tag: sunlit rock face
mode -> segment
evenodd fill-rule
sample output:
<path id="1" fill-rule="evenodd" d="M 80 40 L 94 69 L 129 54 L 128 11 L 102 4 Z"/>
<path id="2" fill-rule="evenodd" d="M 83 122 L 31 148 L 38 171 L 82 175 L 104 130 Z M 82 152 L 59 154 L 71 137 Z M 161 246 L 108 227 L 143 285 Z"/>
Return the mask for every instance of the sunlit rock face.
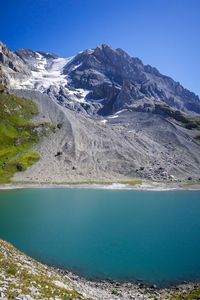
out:
<path id="1" fill-rule="evenodd" d="M 11 86 L 15 83 L 18 84 L 27 78 L 31 76 L 31 72 L 28 66 L 24 63 L 22 59 L 21 59 L 13 52 L 9 49 L 0 41 L 0 82 L 5 85 L 10 86 Z"/>
<path id="2" fill-rule="evenodd" d="M 60 104 L 72 110 L 91 115 L 108 115 L 116 112 L 124 108 L 137 107 L 147 102 L 153 104 L 157 101 L 162 101 L 174 108 L 192 114 L 200 114 L 200 101 L 198 96 L 184 88 L 180 84 L 169 77 L 160 74 L 158 70 L 148 65 L 143 65 L 142 61 L 138 58 L 131 57 L 121 49 L 113 49 L 109 46 L 104 44 L 99 46 L 95 49 L 85 50 L 70 58 L 61 58 L 54 54 L 40 51 L 36 52 L 28 49 L 21 48 L 14 53 L 0 42 L 0 79 L 2 83 L 9 85 L 13 88 L 21 89 L 38 90 L 49 95 Z"/>
<path id="3" fill-rule="evenodd" d="M 0 48 L 0 82 L 10 87 L 15 94 L 35 100 L 39 108 L 38 121 L 47 121 L 56 125 L 55 133 L 39 144 L 38 149 L 41 159 L 26 171 L 16 175 L 15 180 L 29 181 L 62 182 L 81 180 L 111 180 L 131 178 L 142 178 L 154 180 L 186 180 L 190 177 L 197 181 L 200 177 L 200 145 L 197 138 L 200 126 L 197 119 L 191 121 L 189 118 L 200 116 L 200 98 L 186 89 L 169 77 L 160 74 L 158 70 L 148 65 L 144 65 L 139 58 L 132 58 L 121 49 L 113 49 L 106 45 L 101 45 L 94 49 L 85 50 L 70 58 L 61 58 L 54 54 L 24 49 L 19 49 L 14 53 L 1 43 Z M 189 117 L 182 115 L 184 111 Z"/>

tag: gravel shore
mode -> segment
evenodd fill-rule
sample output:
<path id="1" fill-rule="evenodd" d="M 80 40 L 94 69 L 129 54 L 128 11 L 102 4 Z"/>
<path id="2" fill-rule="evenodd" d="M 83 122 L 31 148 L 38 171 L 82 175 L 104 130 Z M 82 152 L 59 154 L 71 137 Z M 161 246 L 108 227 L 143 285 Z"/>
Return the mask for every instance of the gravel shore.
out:
<path id="1" fill-rule="evenodd" d="M 164 289 L 158 289 L 155 285 L 148 287 L 141 282 L 137 284 L 129 283 L 121 283 L 114 281 L 103 281 L 99 282 L 93 281 L 89 281 L 65 270 L 54 268 L 38 262 L 19 251 L 10 244 L 0 239 L 0 299 L 3 300 L 13 299 L 20 300 L 47 299 L 96 299 L 100 300 L 129 299 L 170 299 L 174 297 L 177 299 L 199 299 L 200 291 L 200 283 L 184 283 L 180 285 Z"/>
<path id="2" fill-rule="evenodd" d="M 122 190 L 120 189 L 129 190 L 135 190 L 158 191 L 181 190 L 200 190 L 200 182 L 194 183 L 189 184 L 184 182 L 178 182 L 174 183 L 168 182 L 165 183 L 163 182 L 141 181 L 141 183 L 137 183 L 137 180 L 131 180 L 125 181 L 106 181 L 105 182 L 99 181 L 92 182 L 82 181 L 77 181 L 65 183 L 66 182 L 60 183 L 25 183 L 27 182 L 21 183 L 16 183 L 0 184 L 0 190 L 18 189 L 35 188 L 78 188 L 101 189 L 105 189 Z"/>

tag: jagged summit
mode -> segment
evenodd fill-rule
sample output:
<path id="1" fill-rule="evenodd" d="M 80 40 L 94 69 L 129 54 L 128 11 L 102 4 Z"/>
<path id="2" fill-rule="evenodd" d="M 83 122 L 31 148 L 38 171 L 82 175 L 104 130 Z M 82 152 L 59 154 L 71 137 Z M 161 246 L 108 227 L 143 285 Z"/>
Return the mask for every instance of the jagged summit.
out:
<path id="1" fill-rule="evenodd" d="M 77 88 L 92 90 L 94 100 L 105 99 L 105 101 L 100 113 L 107 114 L 111 113 L 128 106 L 136 106 L 145 102 L 163 101 L 174 108 L 191 113 L 193 112 L 200 113 L 200 101 L 198 96 L 184 88 L 177 82 L 174 81 L 169 77 L 163 75 L 155 68 L 148 65 L 145 66 L 139 58 L 132 58 L 127 53 L 120 49 L 115 50 L 104 44 L 99 46 L 90 52 L 84 51 L 76 56 L 71 63 L 64 68 L 64 73 L 68 75 L 72 80 L 73 85 Z"/>
<path id="2" fill-rule="evenodd" d="M 30 49 L 21 48 L 19 49 L 15 52 L 20 58 L 26 62 L 29 60 L 27 59 L 35 58 L 37 57 L 37 53 L 41 54 L 44 57 L 48 59 L 54 59 L 59 58 L 59 56 L 53 53 L 49 53 L 42 51 L 34 51 Z"/>
<path id="3" fill-rule="evenodd" d="M 10 84 L 13 88 L 21 88 L 37 90 L 41 91 L 51 96 L 60 104 L 73 110 L 81 111 L 83 113 L 92 115 L 97 114 L 104 115 L 108 115 L 125 108 L 138 107 L 148 102 L 153 106 L 155 102 L 162 101 L 174 108 L 190 114 L 200 114 L 200 100 L 198 96 L 184 88 L 179 83 L 174 81 L 171 78 L 161 74 L 157 69 L 149 65 L 144 65 L 140 59 L 135 57 L 131 57 L 123 50 L 119 48 L 115 49 L 105 44 L 102 44 L 93 49 L 83 51 L 70 58 L 61 58 L 54 54 L 48 53 L 21 48 L 14 53 L 1 43 L 1 54 L 0 58 L 2 69 L 7 67 L 6 72 L 11 77 Z M 15 69 L 12 68 L 12 63 L 19 66 Z M 3 82 L 10 81 L 6 78 Z"/>

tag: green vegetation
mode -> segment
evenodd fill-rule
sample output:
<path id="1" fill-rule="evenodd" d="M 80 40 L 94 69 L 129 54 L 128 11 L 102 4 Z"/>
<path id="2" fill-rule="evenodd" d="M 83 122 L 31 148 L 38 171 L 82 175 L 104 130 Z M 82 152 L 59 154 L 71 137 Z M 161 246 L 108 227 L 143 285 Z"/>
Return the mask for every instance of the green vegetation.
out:
<path id="1" fill-rule="evenodd" d="M 10 299 L 14 299 L 21 294 L 26 295 L 30 295 L 34 290 L 38 293 L 34 295 L 36 295 L 38 299 L 54 298 L 59 297 L 59 299 L 84 299 L 84 297 L 76 291 L 69 279 L 65 278 L 57 272 L 51 268 L 41 264 L 34 260 L 26 256 L 8 243 L 0 239 L 0 281 L 4 281 L 8 282 L 8 288 L 6 292 L 6 296 Z M 58 281 L 62 286 L 56 285 Z"/>
<path id="2" fill-rule="evenodd" d="M 0 183 L 5 183 L 9 182 L 14 173 L 18 171 L 24 171 L 29 166 L 35 163 L 39 159 L 39 155 L 33 151 L 33 146 L 39 142 L 39 137 L 47 134 L 49 130 L 54 131 L 54 126 L 47 123 L 37 124 L 37 125 L 30 122 L 30 120 L 38 114 L 38 110 L 36 105 L 33 101 L 10 94 L 7 89 L 0 85 Z"/>
<path id="3" fill-rule="evenodd" d="M 134 180 L 130 181 L 120 181 L 116 183 L 125 184 L 132 185 L 133 186 L 138 184 L 142 184 L 143 181 L 141 180 Z"/>
<path id="4" fill-rule="evenodd" d="M 112 292 L 113 295 L 119 295 L 118 291 L 113 289 Z"/>
<path id="5" fill-rule="evenodd" d="M 111 185 L 116 183 L 121 184 L 125 184 L 134 186 L 134 185 L 138 184 L 142 184 L 143 181 L 141 180 L 123 181 L 105 181 L 89 180 L 87 181 L 77 181 L 73 182 L 67 181 L 69 182 L 46 181 L 40 181 L 39 183 L 42 184 L 54 184 L 69 185 L 73 185 L 90 184 L 94 184 L 107 185 Z M 28 181 L 23 181 L 24 184 L 29 183 L 31 182 Z M 17 182 L 16 180 L 15 183 L 22 183 L 21 181 Z M 38 183 L 38 182 L 31 181 L 33 182 L 31 183 Z"/>
<path id="6" fill-rule="evenodd" d="M 20 159 L 16 166 L 18 171 L 23 171 L 27 169 L 27 167 L 33 164 L 39 160 L 39 156 L 38 153 L 35 152 L 29 153 L 22 156 L 21 161 Z"/>
<path id="7" fill-rule="evenodd" d="M 195 136 L 195 141 L 196 139 L 199 143 L 200 141 L 200 135 L 199 134 Z"/>
<path id="8" fill-rule="evenodd" d="M 200 130 L 200 119 L 198 118 L 193 117 L 174 109 L 170 107 L 166 104 L 164 102 L 160 102 L 155 104 L 155 113 L 163 115 L 167 117 L 170 117 L 173 122 L 185 128 L 190 129 L 195 129 Z"/>
<path id="9" fill-rule="evenodd" d="M 17 272 L 16 268 L 11 267 L 7 269 L 6 270 L 6 271 L 8 274 L 15 275 Z"/>
<path id="10" fill-rule="evenodd" d="M 193 117 L 182 112 L 178 110 L 172 108 L 164 102 L 163 101 L 159 101 L 155 103 L 155 107 L 150 103 L 146 102 L 143 106 L 141 105 L 137 106 L 139 107 L 130 108 L 134 111 L 145 112 L 149 110 L 154 114 L 157 114 L 169 119 L 172 122 L 187 129 L 191 130 L 193 129 L 200 130 L 200 118 L 196 117 Z M 199 134 L 196 138 L 199 142 L 200 139 Z"/>
<path id="11" fill-rule="evenodd" d="M 115 183 L 124 184 L 128 184 L 133 186 L 137 184 L 141 184 L 142 182 L 142 180 L 138 180 L 126 181 L 104 181 L 90 180 L 86 180 L 88 181 L 84 181 L 70 182 L 64 182 L 61 184 L 71 184 L 75 185 L 84 184 L 96 184 L 107 185 L 111 185 Z"/>
<path id="12" fill-rule="evenodd" d="M 177 295 L 171 297 L 171 299 L 175 299 L 179 300 L 184 299 L 200 299 L 200 290 L 199 288 L 191 292 L 187 293 L 185 293 Z"/>
<path id="13" fill-rule="evenodd" d="M 183 186 L 189 186 L 187 187 L 192 186 L 200 185 L 200 181 L 196 182 L 188 182 L 183 184 Z"/>

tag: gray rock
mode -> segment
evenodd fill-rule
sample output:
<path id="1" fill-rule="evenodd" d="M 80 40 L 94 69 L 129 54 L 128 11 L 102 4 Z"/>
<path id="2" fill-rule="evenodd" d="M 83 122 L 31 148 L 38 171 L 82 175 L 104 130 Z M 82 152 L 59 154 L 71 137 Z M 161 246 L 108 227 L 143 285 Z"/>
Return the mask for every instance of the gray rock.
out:
<path id="1" fill-rule="evenodd" d="M 31 75 L 31 73 L 28 67 L 23 61 L 21 58 L 20 58 L 12 51 L 5 45 L 0 41 L 0 84 L 2 84 L 8 86 L 10 85 L 10 80 L 9 78 L 17 79 L 18 80 L 23 80 L 27 78 Z"/>
<path id="2" fill-rule="evenodd" d="M 115 50 L 106 45 L 99 45 L 96 49 L 83 51 L 75 57 L 73 61 L 64 68 L 64 73 L 70 76 L 73 84 L 75 88 L 85 88 L 91 90 L 93 99 L 100 99 L 104 98 L 103 106 L 98 113 L 105 115 L 127 107 L 127 105 L 138 104 L 145 102 L 150 102 L 160 100 L 165 101 L 168 105 L 187 112 L 193 112 L 200 113 L 200 101 L 198 96 L 182 87 L 179 83 L 174 81 L 169 77 L 160 74 L 158 70 L 148 65 L 147 66 L 143 65 L 142 61 L 137 58 L 132 58 L 125 53 L 122 49 L 117 49 Z"/>

